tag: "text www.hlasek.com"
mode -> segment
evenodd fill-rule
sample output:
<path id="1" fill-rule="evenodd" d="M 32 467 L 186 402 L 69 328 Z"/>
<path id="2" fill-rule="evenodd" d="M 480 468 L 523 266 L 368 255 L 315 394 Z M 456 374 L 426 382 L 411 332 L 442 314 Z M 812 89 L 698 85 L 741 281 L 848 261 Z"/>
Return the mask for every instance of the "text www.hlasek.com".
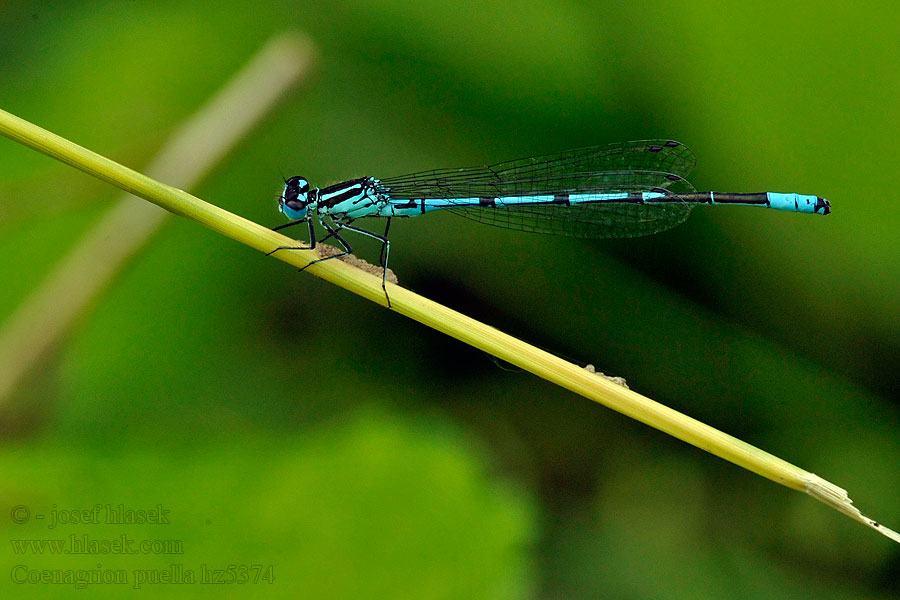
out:
<path id="1" fill-rule="evenodd" d="M 12 549 L 15 554 L 21 555 L 25 554 L 38 555 L 50 554 L 54 555 L 77 554 L 184 554 L 184 546 L 182 541 L 177 539 L 145 539 L 137 541 L 124 534 L 114 538 L 92 538 L 86 534 L 78 535 L 73 534 L 65 538 L 33 539 L 17 539 L 11 540 Z"/>

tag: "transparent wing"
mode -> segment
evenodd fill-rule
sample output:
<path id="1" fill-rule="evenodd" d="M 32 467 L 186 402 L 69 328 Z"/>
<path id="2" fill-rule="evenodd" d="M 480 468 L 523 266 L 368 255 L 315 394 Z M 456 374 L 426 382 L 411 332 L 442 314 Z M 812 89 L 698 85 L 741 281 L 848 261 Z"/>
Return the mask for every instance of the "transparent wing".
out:
<path id="1" fill-rule="evenodd" d="M 650 204 L 641 204 L 622 202 L 566 205 L 560 204 L 528 204 L 498 207 L 464 206 L 448 208 L 449 211 L 482 223 L 522 231 L 560 235 L 582 238 L 627 238 L 654 234 L 675 227 L 687 219 L 695 203 L 680 199 L 680 194 L 690 194 L 696 190 L 684 179 L 669 180 L 669 174 L 657 173 L 632 173 L 630 178 L 622 178 L 616 187 L 602 186 L 602 191 L 616 191 L 627 192 L 654 191 L 666 194 L 665 202 Z"/>
<path id="2" fill-rule="evenodd" d="M 441 169 L 382 179 L 380 184 L 392 199 L 440 199 L 511 196 L 545 192 L 614 191 L 626 184 L 630 190 L 639 182 L 641 172 L 666 173 L 675 178 L 661 182 L 655 187 L 667 187 L 674 181 L 687 178 L 697 162 L 690 150 L 681 143 L 670 140 L 644 140 L 588 147 L 541 156 L 508 161 L 489 166 Z"/>

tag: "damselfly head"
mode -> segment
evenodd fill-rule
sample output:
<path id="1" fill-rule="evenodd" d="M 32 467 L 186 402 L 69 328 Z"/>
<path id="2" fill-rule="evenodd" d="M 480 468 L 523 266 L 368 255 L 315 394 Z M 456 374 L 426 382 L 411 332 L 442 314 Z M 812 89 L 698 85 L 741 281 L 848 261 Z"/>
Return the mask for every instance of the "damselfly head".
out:
<path id="1" fill-rule="evenodd" d="M 301 219 L 306 218 L 309 201 L 308 197 L 309 193 L 309 182 L 304 178 L 297 175 L 286 180 L 283 192 L 279 200 L 279 210 L 292 219 Z"/>

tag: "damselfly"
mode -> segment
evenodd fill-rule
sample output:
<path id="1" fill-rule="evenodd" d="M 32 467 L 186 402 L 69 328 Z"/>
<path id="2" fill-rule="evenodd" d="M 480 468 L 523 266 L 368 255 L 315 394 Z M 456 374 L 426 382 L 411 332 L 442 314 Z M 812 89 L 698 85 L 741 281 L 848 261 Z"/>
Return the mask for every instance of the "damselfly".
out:
<path id="1" fill-rule="evenodd" d="M 310 248 L 317 247 L 314 220 L 339 243 L 344 251 L 310 262 L 304 269 L 312 264 L 350 254 L 353 250 L 341 233 L 351 231 L 374 238 L 382 244 L 380 263 L 386 274 L 390 245 L 387 237 L 392 217 L 413 217 L 436 210 L 446 210 L 483 223 L 525 231 L 588 238 L 623 238 L 647 235 L 667 230 L 685 221 L 694 206 L 701 204 L 758 206 L 803 213 L 830 214 L 830 203 L 821 197 L 791 193 L 741 193 L 697 192 L 687 179 L 697 160 L 686 146 L 673 140 L 647 140 L 595 146 L 479 167 L 440 169 L 389 178 L 362 177 L 322 188 L 310 188 L 308 180 L 297 175 L 286 180 L 279 202 L 279 210 L 295 221 L 275 228 L 280 229 L 302 223 L 308 224 Z M 386 219 L 384 235 L 355 226 L 354 222 L 361 217 L 380 217 Z M 280 247 L 274 251 L 308 248 Z"/>

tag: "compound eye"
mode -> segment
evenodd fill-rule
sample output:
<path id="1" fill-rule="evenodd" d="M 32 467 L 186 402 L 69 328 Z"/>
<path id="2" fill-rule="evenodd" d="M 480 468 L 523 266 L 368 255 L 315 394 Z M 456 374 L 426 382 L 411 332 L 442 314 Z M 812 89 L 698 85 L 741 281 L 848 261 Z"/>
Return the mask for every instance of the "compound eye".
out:
<path id="1" fill-rule="evenodd" d="M 300 219 L 305 217 L 307 212 L 309 185 L 308 181 L 303 177 L 295 176 L 286 180 L 284 190 L 279 203 L 279 209 L 292 219 Z"/>
<path id="2" fill-rule="evenodd" d="M 295 190 L 298 195 L 305 195 L 309 190 L 309 182 L 303 177 L 299 176 L 295 176 L 288 179 L 285 186 L 288 186 Z"/>
<path id="3" fill-rule="evenodd" d="M 297 207 L 301 205 L 305 206 L 308 202 L 307 198 L 309 190 L 309 182 L 303 177 L 296 176 L 288 179 L 285 183 L 283 198 L 285 204 Z"/>

